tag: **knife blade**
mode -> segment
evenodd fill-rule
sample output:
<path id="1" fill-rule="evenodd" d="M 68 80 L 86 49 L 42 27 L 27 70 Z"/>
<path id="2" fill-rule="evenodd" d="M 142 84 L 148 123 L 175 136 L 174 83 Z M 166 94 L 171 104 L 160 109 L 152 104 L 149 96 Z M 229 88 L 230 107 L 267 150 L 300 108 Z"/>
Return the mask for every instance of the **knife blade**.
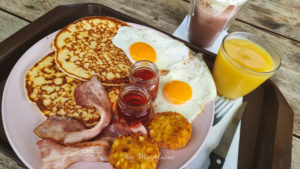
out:
<path id="1" fill-rule="evenodd" d="M 235 134 L 237 128 L 242 116 L 246 108 L 247 104 L 247 102 L 244 102 L 236 111 L 233 118 L 228 126 L 225 131 L 218 146 L 211 152 L 209 156 L 210 160 L 210 165 L 208 169 L 222 169 L 223 165 L 224 165 L 225 159 L 227 154 L 233 138 Z"/>

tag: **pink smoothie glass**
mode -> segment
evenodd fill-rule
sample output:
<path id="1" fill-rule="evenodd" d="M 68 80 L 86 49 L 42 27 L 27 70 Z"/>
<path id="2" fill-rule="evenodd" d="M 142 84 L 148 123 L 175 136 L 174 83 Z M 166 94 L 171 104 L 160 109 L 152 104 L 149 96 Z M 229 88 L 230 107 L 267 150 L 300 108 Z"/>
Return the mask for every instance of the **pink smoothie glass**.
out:
<path id="1" fill-rule="evenodd" d="M 193 43 L 201 47 L 209 47 L 214 41 L 220 33 L 228 28 L 238 12 L 242 6 L 248 0 L 192 0 L 191 2 L 189 14 L 190 23 L 189 26 L 189 40 Z"/>

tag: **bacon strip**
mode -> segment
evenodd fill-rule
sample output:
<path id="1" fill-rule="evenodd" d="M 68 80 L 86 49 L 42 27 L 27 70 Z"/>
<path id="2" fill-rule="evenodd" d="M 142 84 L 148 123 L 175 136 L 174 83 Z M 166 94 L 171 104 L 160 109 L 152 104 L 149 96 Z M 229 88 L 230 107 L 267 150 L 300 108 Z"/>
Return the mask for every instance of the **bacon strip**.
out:
<path id="1" fill-rule="evenodd" d="M 46 139 L 52 139 L 61 143 L 68 144 L 72 144 L 77 143 L 91 139 L 98 135 L 109 123 L 111 119 L 111 104 L 105 89 L 104 88 L 101 83 L 95 75 L 88 81 L 83 83 L 76 88 L 74 93 L 77 104 L 87 107 L 93 106 L 100 112 L 101 118 L 99 122 L 92 128 L 84 130 L 80 129 L 76 131 L 72 130 L 68 130 L 65 126 L 73 125 L 68 123 L 64 120 L 59 120 L 55 119 L 54 121 L 50 118 L 45 121 L 34 130 L 35 134 L 41 138 Z"/>
<path id="2" fill-rule="evenodd" d="M 61 140 L 67 134 L 64 132 L 71 132 L 83 130 L 87 129 L 87 127 L 83 124 L 77 120 L 72 119 L 67 117 L 51 116 L 44 122 L 37 127 L 34 131 L 35 134 L 42 138 L 48 138 L 52 137 L 52 139 L 57 140 Z"/>
<path id="3" fill-rule="evenodd" d="M 139 133 L 145 135 L 147 135 L 147 130 L 145 126 L 144 126 L 142 122 L 140 122 L 132 126 L 130 125 L 123 119 L 117 114 L 114 114 L 114 115 L 111 121 L 112 121 L 110 125 L 104 130 L 104 134 L 102 136 L 118 137 L 124 135 L 126 135 L 132 133 Z M 149 117 L 152 116 L 151 114 Z"/>
<path id="4" fill-rule="evenodd" d="M 140 133 L 146 135 L 147 135 L 147 129 L 145 127 L 142 123 L 138 123 L 138 124 L 134 126 L 130 126 L 124 123 L 113 123 L 109 125 L 106 130 L 107 130 L 111 133 L 113 133 L 110 136 L 116 137 L 129 134 L 132 133 Z"/>
<path id="5" fill-rule="evenodd" d="M 68 167 L 72 164 L 76 162 L 82 161 L 89 162 L 105 162 L 109 161 L 109 152 L 111 147 L 113 143 L 113 138 L 106 137 L 92 142 L 86 142 L 77 144 L 70 146 L 63 146 L 50 139 L 46 139 L 40 140 L 37 144 L 39 148 L 42 160 L 42 169 L 64 169 Z"/>

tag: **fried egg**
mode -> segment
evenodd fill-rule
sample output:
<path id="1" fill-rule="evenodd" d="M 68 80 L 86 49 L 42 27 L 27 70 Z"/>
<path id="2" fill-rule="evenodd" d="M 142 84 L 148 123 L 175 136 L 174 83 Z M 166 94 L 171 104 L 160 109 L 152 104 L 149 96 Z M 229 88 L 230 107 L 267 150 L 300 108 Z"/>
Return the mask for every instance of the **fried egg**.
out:
<path id="1" fill-rule="evenodd" d="M 133 63 L 140 60 L 149 60 L 156 64 L 160 70 L 167 70 L 167 75 L 161 75 L 160 78 L 158 93 L 157 97 L 153 103 L 153 106 L 156 113 L 173 111 L 171 112 L 177 112 L 183 115 L 190 123 L 203 111 L 205 104 L 212 100 L 216 97 L 216 88 L 211 74 L 202 57 L 195 57 L 191 55 L 190 49 L 180 42 L 151 29 L 140 29 L 126 26 L 122 26 L 112 40 L 113 44 L 124 51 L 127 56 L 131 61 Z"/>
<path id="2" fill-rule="evenodd" d="M 140 60 L 148 60 L 156 64 L 160 70 L 167 69 L 171 65 L 181 62 L 184 60 L 189 58 L 190 51 L 188 47 L 187 47 L 182 43 L 171 38 L 159 32 L 152 29 L 140 29 L 132 27 L 124 26 L 119 29 L 117 33 L 112 40 L 113 44 L 124 51 L 127 56 L 131 61 L 133 63 Z"/>
<path id="3" fill-rule="evenodd" d="M 155 112 L 159 113 L 160 112 L 172 111 L 177 112 L 183 115 L 190 123 L 203 111 L 205 104 L 214 99 L 217 96 L 215 84 L 212 77 L 210 72 L 205 63 L 203 59 L 199 57 L 194 57 L 193 59 L 185 60 L 184 62 L 180 62 L 170 66 L 169 69 L 169 73 L 165 76 L 161 76 L 159 85 L 158 94 L 156 99 L 153 104 Z"/>

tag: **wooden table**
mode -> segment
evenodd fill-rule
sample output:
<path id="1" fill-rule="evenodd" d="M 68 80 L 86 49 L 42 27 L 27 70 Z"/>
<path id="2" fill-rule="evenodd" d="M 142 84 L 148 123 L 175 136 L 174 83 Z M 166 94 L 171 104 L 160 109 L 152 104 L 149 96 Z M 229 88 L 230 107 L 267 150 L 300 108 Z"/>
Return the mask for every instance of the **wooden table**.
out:
<path id="1" fill-rule="evenodd" d="M 299 0 L 263 0 L 247 0 L 249 1 L 242 9 L 230 28 L 228 32 L 241 31 L 251 32 L 258 35 L 266 39 L 277 48 L 282 58 L 282 64 L 280 70 L 271 78 L 278 86 L 295 113 L 294 116 L 294 122 L 292 156 L 292 169 L 300 169 L 300 76 L 300 5 Z M 189 0 L 174 0 L 170 1 L 162 0 L 92 0 L 91 2 L 100 3 L 110 7 L 134 18 L 145 22 L 169 33 L 173 32 L 187 14 L 189 6 Z M 25 26 L 55 7 L 62 4 L 81 3 L 87 1 L 81 0 L 44 0 L 40 1 L 36 0 L 0 0 L 0 42 L 10 36 L 21 28 Z M 22 168 L 3 154 L 0 153 L 0 161 L 7 161 L 0 164 L 0 168 L 10 168 L 15 167 Z"/>

